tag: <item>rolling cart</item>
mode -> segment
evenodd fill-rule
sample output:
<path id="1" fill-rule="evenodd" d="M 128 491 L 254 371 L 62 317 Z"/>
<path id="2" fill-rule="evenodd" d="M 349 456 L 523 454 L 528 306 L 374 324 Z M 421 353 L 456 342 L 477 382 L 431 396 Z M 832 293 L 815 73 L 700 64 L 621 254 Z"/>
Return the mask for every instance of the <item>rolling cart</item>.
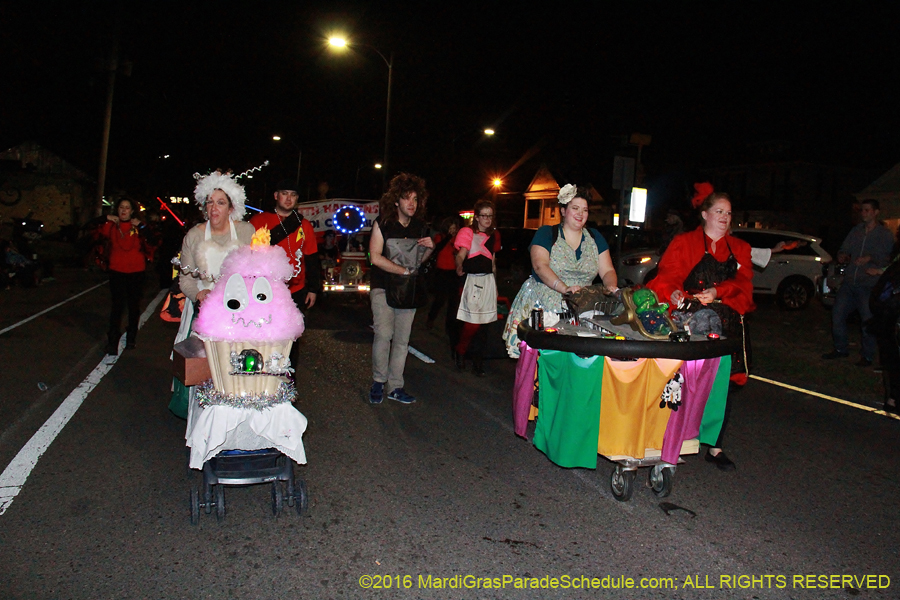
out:
<path id="1" fill-rule="evenodd" d="M 673 490 L 676 465 L 683 462 L 680 456 L 698 453 L 700 443 L 713 444 L 722 426 L 732 352 L 740 348 L 740 339 L 710 339 L 694 336 L 688 341 L 645 340 L 626 327 L 610 324 L 608 316 L 591 319 L 596 323 L 600 319 L 604 330 L 618 334 L 620 339 L 610 339 L 585 327 L 564 324 L 538 331 L 525 322 L 518 324 L 518 337 L 524 343 L 514 394 L 514 415 L 517 434 L 524 436 L 528 418 L 537 420 L 533 442 L 553 462 L 564 467 L 597 468 L 597 455 L 614 463 L 610 476 L 610 490 L 618 501 L 628 501 L 632 496 L 638 468 L 649 467 L 648 486 L 657 497 L 667 497 Z M 660 402 L 663 390 L 676 371 L 684 377 L 682 402 L 675 411 Z M 533 394 L 535 371 L 539 382 L 537 394 Z M 538 406 L 531 406 L 533 396 L 539 397 Z"/>

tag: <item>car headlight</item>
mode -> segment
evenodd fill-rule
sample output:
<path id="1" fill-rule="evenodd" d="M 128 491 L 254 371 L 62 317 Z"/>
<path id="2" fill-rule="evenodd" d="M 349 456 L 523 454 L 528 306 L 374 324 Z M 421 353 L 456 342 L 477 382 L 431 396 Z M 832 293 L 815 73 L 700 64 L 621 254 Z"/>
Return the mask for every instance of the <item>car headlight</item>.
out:
<path id="1" fill-rule="evenodd" d="M 638 257 L 633 257 L 627 258 L 622 261 L 625 266 L 634 266 L 650 262 L 653 258 L 649 256 L 640 256 Z"/>

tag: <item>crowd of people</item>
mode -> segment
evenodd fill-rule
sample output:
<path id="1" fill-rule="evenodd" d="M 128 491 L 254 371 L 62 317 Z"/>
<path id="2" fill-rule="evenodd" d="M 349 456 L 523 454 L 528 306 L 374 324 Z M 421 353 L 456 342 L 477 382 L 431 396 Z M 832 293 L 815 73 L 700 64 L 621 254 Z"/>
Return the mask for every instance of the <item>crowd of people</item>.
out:
<path id="1" fill-rule="evenodd" d="M 457 369 L 485 376 L 483 353 L 488 324 L 497 321 L 496 254 L 501 248 L 495 203 L 485 199 L 475 203 L 472 222 L 464 225 L 457 216 L 445 219 L 434 237 L 425 219 L 428 195 L 424 179 L 407 172 L 394 176 L 380 201 L 380 214 L 372 226 L 368 249 L 371 265 L 369 295 L 373 320 L 372 381 L 367 398 L 371 404 L 381 404 L 385 398 L 407 405 L 417 401 L 405 388 L 404 373 L 415 311 L 428 303 L 427 287 L 434 297 L 425 324 L 431 330 L 443 309 L 451 360 Z M 335 261 L 340 254 L 332 231 L 318 245 L 313 227 L 297 210 L 299 196 L 296 181 L 282 180 L 276 187 L 273 210 L 244 221 L 246 195 L 231 174 L 217 172 L 198 178 L 194 196 L 206 220 L 188 230 L 181 246 L 179 287 L 187 297 L 176 342 L 189 336 L 194 313 L 214 287 L 223 260 L 229 251 L 249 243 L 256 229 L 269 230 L 272 244 L 283 248 L 294 270 L 288 285 L 295 305 L 305 313 L 314 307 L 322 289 L 320 260 Z M 753 264 L 762 265 L 783 248 L 755 249 L 732 235 L 732 205 L 730 195 L 710 189 L 699 190 L 694 203 L 701 225 L 687 232 L 679 214 L 667 214 L 666 237 L 657 275 L 646 287 L 676 310 L 707 310 L 715 314 L 726 337 L 740 339 L 740 349 L 731 356 L 731 385 L 746 384 L 752 350 L 744 316 L 753 310 Z M 878 221 L 879 203 L 865 200 L 861 209 L 862 222 L 847 235 L 837 258 L 848 266 L 833 313 L 834 348 L 824 359 L 848 357 L 847 316 L 857 310 L 863 322 L 860 366 L 872 365 L 878 350 L 885 375 L 885 411 L 896 412 L 900 386 L 900 355 L 896 336 L 900 305 L 900 273 L 892 233 Z M 548 325 L 567 315 L 564 298 L 599 280 L 609 295 L 618 292 L 618 280 L 606 239 L 588 223 L 590 189 L 567 183 L 557 197 L 560 223 L 538 229 L 529 248 L 532 270 L 513 301 L 502 335 L 509 357 L 518 358 L 524 347 L 516 329 L 536 309 L 541 309 Z M 134 201 L 120 198 L 101 231 L 108 241 L 111 303 L 107 353 L 116 355 L 123 313 L 127 307 L 126 349 L 135 346 L 145 259 L 142 249 L 142 226 Z M 708 450 L 705 459 L 725 471 L 736 467 L 722 449 L 730 414 L 729 398 L 719 438 Z M 186 416 L 191 390 L 175 380 L 170 408 L 175 415 Z M 299 364 L 299 346 L 295 343 L 290 362 Z"/>

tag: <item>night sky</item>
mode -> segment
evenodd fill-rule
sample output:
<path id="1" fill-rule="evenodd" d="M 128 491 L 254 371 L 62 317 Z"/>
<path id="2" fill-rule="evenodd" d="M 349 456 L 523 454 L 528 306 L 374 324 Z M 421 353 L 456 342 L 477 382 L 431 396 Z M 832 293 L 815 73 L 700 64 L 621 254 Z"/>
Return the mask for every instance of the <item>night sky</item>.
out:
<path id="1" fill-rule="evenodd" d="M 394 52 L 390 171 L 409 170 L 427 177 L 435 210 L 468 206 L 487 190 L 490 176 L 504 174 L 508 191 L 523 191 L 541 162 L 566 180 L 593 184 L 607 196 L 614 157 L 627 133 L 652 134 L 652 144 L 642 151 L 649 181 L 676 178 L 688 184 L 699 168 L 752 161 L 761 144 L 783 141 L 788 149 L 780 158 L 885 170 L 900 160 L 896 89 L 900 67 L 897 9 L 852 5 L 833 10 L 820 3 L 786 8 L 779 3 L 611 2 L 525 4 L 461 3 L 129 2 L 121 17 L 120 59 L 133 63 L 130 76 L 117 72 L 107 184 L 147 195 L 189 195 L 193 172 L 224 166 L 240 172 L 270 158 L 272 165 L 247 188 L 256 197 L 275 180 L 296 175 L 299 147 L 303 153 L 301 180 L 314 199 L 317 182 L 328 180 L 332 196 L 377 197 L 382 176 L 370 167 L 383 152 L 387 68 L 380 56 L 362 47 L 337 55 L 323 42 L 330 32 L 342 31 L 352 40 L 372 45 L 388 56 Z M 116 26 L 116 4 L 95 2 L 0 4 L 0 146 L 5 149 L 32 138 L 96 177 L 107 89 L 103 61 L 108 60 Z M 498 134 L 487 140 L 479 132 L 493 126 Z M 286 139 L 278 145 L 270 140 L 276 132 Z"/>

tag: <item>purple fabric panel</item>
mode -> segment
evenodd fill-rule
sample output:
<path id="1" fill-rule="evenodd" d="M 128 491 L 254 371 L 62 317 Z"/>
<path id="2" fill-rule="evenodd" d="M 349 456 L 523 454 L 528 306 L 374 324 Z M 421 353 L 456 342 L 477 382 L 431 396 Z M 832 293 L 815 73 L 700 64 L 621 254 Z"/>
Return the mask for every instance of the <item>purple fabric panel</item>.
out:
<path id="1" fill-rule="evenodd" d="M 513 411 L 515 434 L 525 438 L 528 424 L 528 418 L 534 394 L 534 382 L 538 351 L 529 347 L 523 340 L 519 345 L 520 355 L 517 363 L 513 394 Z"/>
<path id="2" fill-rule="evenodd" d="M 685 380 L 682 389 L 682 405 L 670 416 L 664 436 L 661 457 L 663 461 L 672 464 L 676 464 L 680 455 L 681 448 L 684 441 L 698 436 L 705 406 L 715 379 L 719 362 L 719 358 L 690 361 L 686 361 L 682 364 L 681 372 Z"/>

